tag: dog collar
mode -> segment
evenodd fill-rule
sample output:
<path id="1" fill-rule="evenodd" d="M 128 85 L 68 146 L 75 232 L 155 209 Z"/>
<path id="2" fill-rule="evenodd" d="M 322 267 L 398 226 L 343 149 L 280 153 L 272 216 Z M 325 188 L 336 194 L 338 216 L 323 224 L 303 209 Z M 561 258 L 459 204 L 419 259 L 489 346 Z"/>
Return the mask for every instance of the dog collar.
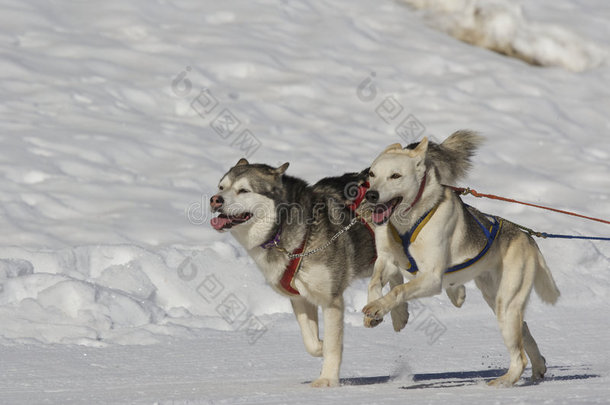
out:
<path id="1" fill-rule="evenodd" d="M 273 238 L 267 241 L 260 245 L 260 247 L 264 249 L 268 249 L 274 247 L 276 247 L 280 241 L 282 229 L 281 224 L 278 228 L 278 230 L 275 234 Z"/>
<path id="2" fill-rule="evenodd" d="M 405 213 L 411 209 L 421 198 L 423 194 L 425 187 L 427 176 L 427 172 L 424 172 L 424 175 L 420 184 L 420 186 L 417 194 L 414 200 L 408 208 L 403 211 Z"/>

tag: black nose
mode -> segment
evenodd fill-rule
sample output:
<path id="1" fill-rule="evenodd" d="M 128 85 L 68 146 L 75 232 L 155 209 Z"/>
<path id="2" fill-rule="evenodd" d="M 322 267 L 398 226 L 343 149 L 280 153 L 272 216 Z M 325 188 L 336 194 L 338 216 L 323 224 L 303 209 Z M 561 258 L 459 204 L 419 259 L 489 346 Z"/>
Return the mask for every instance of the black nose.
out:
<path id="1" fill-rule="evenodd" d="M 223 197 L 219 195 L 215 195 L 211 197 L 210 202 L 210 206 L 213 208 L 219 208 L 223 205 L 224 201 Z"/>
<path id="2" fill-rule="evenodd" d="M 367 200 L 368 201 L 372 203 L 377 203 L 379 200 L 379 194 L 377 191 L 373 190 L 370 190 L 366 192 L 365 197 Z"/>

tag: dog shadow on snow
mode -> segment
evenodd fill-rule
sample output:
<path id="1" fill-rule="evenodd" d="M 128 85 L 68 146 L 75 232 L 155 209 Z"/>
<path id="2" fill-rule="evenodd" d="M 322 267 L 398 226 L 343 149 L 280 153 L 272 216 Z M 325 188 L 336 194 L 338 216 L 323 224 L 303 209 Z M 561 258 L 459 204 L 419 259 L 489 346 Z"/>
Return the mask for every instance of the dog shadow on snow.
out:
<path id="1" fill-rule="evenodd" d="M 435 388 L 441 388 L 456 387 L 468 385 L 474 385 L 487 382 L 504 374 L 508 370 L 504 369 L 487 369 L 483 370 L 414 374 L 412 377 L 413 385 L 403 386 L 402 389 Z M 552 381 L 582 380 L 600 377 L 600 375 L 583 372 L 588 370 L 578 366 L 579 370 L 575 370 L 571 367 L 561 366 L 548 367 L 547 375 L 544 379 L 536 381 L 532 381 L 528 378 L 523 378 L 514 386 L 530 386 Z M 395 376 L 372 376 L 370 377 L 351 377 L 339 379 L 342 386 L 362 386 L 388 383 L 398 378 Z M 528 370 L 523 374 L 527 375 Z"/>

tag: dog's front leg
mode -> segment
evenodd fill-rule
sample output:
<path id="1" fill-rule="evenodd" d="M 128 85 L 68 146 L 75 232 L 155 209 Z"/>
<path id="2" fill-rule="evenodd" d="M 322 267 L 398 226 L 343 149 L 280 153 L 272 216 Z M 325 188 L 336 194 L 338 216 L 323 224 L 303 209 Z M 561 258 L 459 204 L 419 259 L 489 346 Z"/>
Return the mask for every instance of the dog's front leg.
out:
<path id="1" fill-rule="evenodd" d="M 385 270 L 386 262 L 385 258 L 380 255 L 376 260 L 374 266 L 374 271 L 368 286 L 368 290 L 367 303 L 372 302 L 382 297 L 383 284 L 383 275 Z M 370 328 L 374 327 L 380 324 L 383 320 L 383 318 L 379 319 L 364 317 L 364 326 Z"/>
<path id="2" fill-rule="evenodd" d="M 397 306 L 410 300 L 422 297 L 432 296 L 441 293 L 442 289 L 442 271 L 438 272 L 432 272 L 429 274 L 420 274 L 414 279 L 405 284 L 402 284 L 391 289 L 390 292 L 381 298 L 365 306 L 362 311 L 368 317 L 377 319 L 381 318 Z"/>
<path id="3" fill-rule="evenodd" d="M 315 357 L 321 357 L 323 354 L 323 345 L 319 338 L 318 313 L 318 306 L 309 302 L 303 298 L 300 297 L 291 299 L 291 303 L 298 323 L 300 327 L 303 340 L 306 349 L 308 353 Z"/>
<path id="4" fill-rule="evenodd" d="M 408 304 L 406 301 L 404 304 L 400 304 L 393 308 L 390 312 L 394 330 L 397 332 L 401 331 L 406 325 L 409 319 Z M 392 289 L 398 286 L 403 284 L 404 280 L 397 267 L 396 270 L 398 271 L 390 277 L 390 285 Z M 366 320 L 369 317 L 365 317 Z"/>
<path id="5" fill-rule="evenodd" d="M 382 297 L 382 290 L 384 285 L 389 281 L 392 288 L 403 283 L 403 278 L 398 267 L 392 261 L 387 259 L 380 254 L 375 263 L 373 275 L 369 283 L 368 292 L 367 303 L 370 303 Z M 403 329 L 408 321 L 408 307 L 406 303 L 402 306 L 398 306 L 391 311 L 392 322 L 394 328 L 397 332 Z M 364 318 L 364 326 L 370 328 L 377 326 L 383 321 L 383 318 L 373 318 L 366 316 Z"/>
<path id="6" fill-rule="evenodd" d="M 446 289 L 446 293 L 449 298 L 454 306 L 460 308 L 463 304 L 465 300 L 465 288 L 463 284 L 458 286 L 448 286 Z"/>
<path id="7" fill-rule="evenodd" d="M 344 302 L 342 296 L 338 296 L 327 306 L 323 308 L 324 323 L 323 364 L 322 370 L 319 378 L 312 383 L 312 387 L 333 387 L 339 385 L 339 371 L 342 359 L 343 341 L 343 330 Z"/>

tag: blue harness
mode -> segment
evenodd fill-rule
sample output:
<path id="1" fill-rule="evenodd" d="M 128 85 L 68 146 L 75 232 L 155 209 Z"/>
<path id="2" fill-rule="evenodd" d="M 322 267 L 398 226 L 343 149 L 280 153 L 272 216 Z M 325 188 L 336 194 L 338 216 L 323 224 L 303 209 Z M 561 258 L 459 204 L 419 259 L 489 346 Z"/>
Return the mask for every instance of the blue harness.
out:
<path id="1" fill-rule="evenodd" d="M 476 218 L 476 216 L 470 213 L 485 234 L 487 242 L 483 249 L 474 257 L 460 264 L 454 265 L 445 270 L 445 274 L 459 271 L 472 265 L 482 258 L 490 248 L 499 233 L 503 221 L 494 216 L 485 215 L 493 223 L 489 229 Z M 390 224 L 395 237 L 398 237 L 402 243 L 403 249 L 409 261 L 409 266 L 406 270 L 412 274 L 418 273 L 418 267 L 416 261 L 409 252 L 409 245 L 414 242 L 417 236 L 421 230 L 434 214 L 438 205 L 418 219 L 418 220 L 413 226 L 410 231 L 402 235 Z"/>

